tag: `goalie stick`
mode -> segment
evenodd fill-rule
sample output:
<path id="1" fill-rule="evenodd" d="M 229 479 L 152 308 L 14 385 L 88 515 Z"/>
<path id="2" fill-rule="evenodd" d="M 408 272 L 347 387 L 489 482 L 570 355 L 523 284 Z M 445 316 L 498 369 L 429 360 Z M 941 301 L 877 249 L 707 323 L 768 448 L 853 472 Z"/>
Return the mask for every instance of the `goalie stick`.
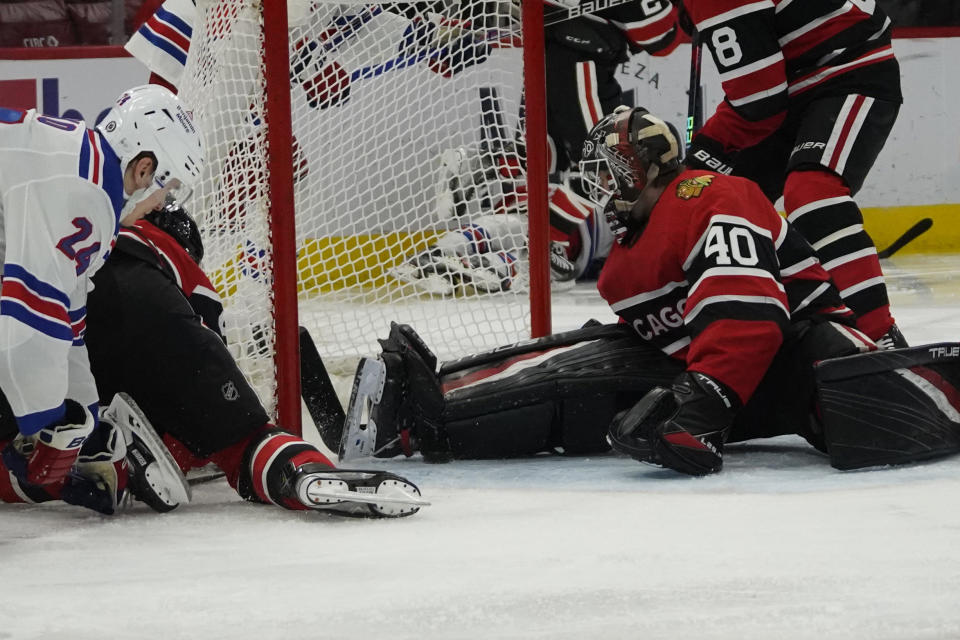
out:
<path id="1" fill-rule="evenodd" d="M 591 15 L 602 10 L 627 3 L 634 0 L 588 0 L 572 7 L 553 0 L 543 0 L 545 7 L 550 7 L 549 11 L 545 10 L 543 19 L 544 27 L 550 26 L 568 20 L 580 17 L 596 20 L 604 19 Z"/>
<path id="2" fill-rule="evenodd" d="M 933 222 L 931 218 L 923 218 L 911 227 L 885 249 L 877 251 L 879 259 L 885 259 L 890 257 L 908 244 L 927 231 L 932 227 Z"/>
<path id="3" fill-rule="evenodd" d="M 701 80 L 702 48 L 698 31 L 693 31 L 691 45 L 691 61 L 688 94 L 688 114 L 686 126 L 685 152 L 689 152 L 692 142 L 692 138 L 702 125 L 703 116 L 702 111 L 702 91 Z"/>
<path id="4" fill-rule="evenodd" d="M 311 336 L 306 328 L 301 326 L 299 330 L 301 386 L 301 393 L 303 401 L 325 446 L 332 452 L 338 452 L 345 419 L 345 412 L 338 398 L 326 368 Z"/>

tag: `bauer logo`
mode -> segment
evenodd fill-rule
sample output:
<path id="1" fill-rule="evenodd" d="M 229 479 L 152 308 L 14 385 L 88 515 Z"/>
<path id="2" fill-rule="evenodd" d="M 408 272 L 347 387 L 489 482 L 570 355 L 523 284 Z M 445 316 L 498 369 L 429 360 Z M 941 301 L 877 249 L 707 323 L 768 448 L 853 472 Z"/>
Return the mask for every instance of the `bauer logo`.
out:
<path id="1" fill-rule="evenodd" d="M 930 347 L 928 350 L 933 358 L 941 359 L 942 358 L 953 358 L 960 357 L 960 346 L 938 346 L 936 347 Z"/>
<path id="2" fill-rule="evenodd" d="M 589 0 L 569 9 L 569 15 L 571 18 L 586 14 L 592 14 L 596 12 L 621 3 L 621 0 Z"/>
<path id="3" fill-rule="evenodd" d="M 796 153 L 802 150 L 815 149 L 822 150 L 826 148 L 826 144 L 822 142 L 817 142 L 807 141 L 809 142 L 804 142 L 797 145 L 793 148 L 791 155 Z"/>

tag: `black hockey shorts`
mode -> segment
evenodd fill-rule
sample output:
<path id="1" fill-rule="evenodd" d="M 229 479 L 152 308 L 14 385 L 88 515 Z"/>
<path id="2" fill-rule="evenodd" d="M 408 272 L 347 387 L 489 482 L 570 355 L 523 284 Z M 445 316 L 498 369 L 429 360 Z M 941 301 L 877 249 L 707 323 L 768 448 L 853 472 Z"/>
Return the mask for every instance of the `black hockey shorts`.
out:
<path id="1" fill-rule="evenodd" d="M 100 399 L 105 406 L 117 392 L 126 392 L 136 401 L 158 432 L 172 434 L 195 455 L 204 458 L 241 441 L 269 421 L 263 407 L 218 335 L 204 326 L 175 282 L 156 268 L 136 258 L 118 252 L 114 254 L 94 277 L 95 289 L 88 297 L 86 341 Z"/>
<path id="2" fill-rule="evenodd" d="M 817 448 L 824 452 L 823 434 L 814 415 L 816 389 L 814 364 L 822 360 L 856 354 L 872 345 L 868 338 L 846 325 L 817 319 L 813 321 L 805 320 L 793 323 L 786 332 L 781 347 L 750 400 L 737 415 L 728 441 L 732 442 L 791 434 L 801 435 Z"/>
<path id="3" fill-rule="evenodd" d="M 741 152 L 735 163 L 735 174 L 757 182 L 771 201 L 775 202 L 782 194 L 787 174 L 795 170 L 816 167 L 823 167 L 843 177 L 853 196 L 859 191 L 885 143 L 892 129 L 900 108 L 898 103 L 855 94 L 817 98 L 792 105 L 785 121 L 779 130 L 759 144 Z"/>
<path id="4" fill-rule="evenodd" d="M 615 77 L 615 71 L 619 65 L 613 61 L 600 61 L 593 59 L 585 52 L 572 49 L 547 41 L 545 51 L 547 103 L 547 126 L 555 157 L 555 166 L 551 168 L 551 173 L 568 170 L 577 170 L 583 144 L 589 131 L 601 118 L 623 102 L 623 91 Z"/>

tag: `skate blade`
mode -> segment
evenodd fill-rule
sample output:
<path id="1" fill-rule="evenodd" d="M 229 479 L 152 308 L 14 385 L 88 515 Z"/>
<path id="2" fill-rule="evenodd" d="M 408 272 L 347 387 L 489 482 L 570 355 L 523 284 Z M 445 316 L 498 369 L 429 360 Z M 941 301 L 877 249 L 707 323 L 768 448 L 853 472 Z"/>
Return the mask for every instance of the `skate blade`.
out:
<path id="1" fill-rule="evenodd" d="M 127 393 L 117 393 L 104 415 L 123 432 L 125 440 L 132 441 L 132 432 L 146 443 L 150 451 L 155 454 L 155 461 L 158 466 L 157 473 L 161 479 L 175 479 L 172 483 L 163 482 L 167 487 L 167 499 L 172 504 L 188 504 L 192 497 L 192 491 L 185 476 L 152 426 L 133 399 Z"/>
<path id="2" fill-rule="evenodd" d="M 375 488 L 365 486 L 364 491 L 350 491 L 346 482 L 333 479 L 321 479 L 310 483 L 299 495 L 302 503 L 320 510 L 328 510 L 335 512 L 344 505 L 365 505 L 369 511 L 368 516 L 401 517 L 412 515 L 418 512 L 421 507 L 431 504 L 413 493 L 415 489 L 407 483 L 392 479 L 383 481 Z M 364 515 L 360 513 L 342 512 L 346 515 Z"/>
<path id="3" fill-rule="evenodd" d="M 382 397 L 386 376 L 386 366 L 380 359 L 362 358 L 358 366 L 345 419 L 338 457 L 341 462 L 372 456 L 376 440 L 376 425 L 368 420 L 368 424 L 363 422 L 364 414 L 370 405 L 378 403 Z"/>

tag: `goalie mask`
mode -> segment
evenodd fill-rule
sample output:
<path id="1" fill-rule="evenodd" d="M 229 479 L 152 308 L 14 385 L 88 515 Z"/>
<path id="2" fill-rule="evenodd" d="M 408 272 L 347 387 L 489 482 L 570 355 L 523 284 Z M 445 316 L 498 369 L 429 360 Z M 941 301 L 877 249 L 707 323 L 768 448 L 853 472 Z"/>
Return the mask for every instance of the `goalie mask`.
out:
<path id="1" fill-rule="evenodd" d="M 185 201 L 193 187 L 199 181 L 204 153 L 202 136 L 193 123 L 192 115 L 180 99 L 167 89 L 158 85 L 145 85 L 125 91 L 96 128 L 120 158 L 122 171 L 126 171 L 128 164 L 141 152 L 150 152 L 155 156 L 157 163 L 154 176 L 154 182 L 162 188 L 175 180 L 179 183 L 170 193 L 181 202 Z"/>
<path id="2" fill-rule="evenodd" d="M 660 176 L 678 171 L 680 162 L 679 137 L 674 127 L 640 107 L 633 108 L 621 106 L 602 119 L 593 127 L 584 143 L 580 169 L 583 188 L 591 201 L 602 210 L 618 241 L 622 243 L 627 230 L 645 224 L 645 213 L 637 210 L 641 193 Z"/>

